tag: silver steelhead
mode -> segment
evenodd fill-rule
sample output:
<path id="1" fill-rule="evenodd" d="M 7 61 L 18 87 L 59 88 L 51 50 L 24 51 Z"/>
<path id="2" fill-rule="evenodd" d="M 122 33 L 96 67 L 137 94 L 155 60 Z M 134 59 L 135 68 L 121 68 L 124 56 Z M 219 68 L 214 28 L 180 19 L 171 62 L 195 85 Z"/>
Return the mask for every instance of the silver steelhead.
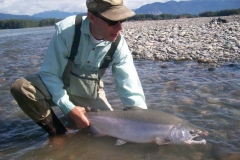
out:
<path id="1" fill-rule="evenodd" d="M 200 131 L 197 127 L 187 121 L 170 114 L 163 112 L 155 110 L 145 109 L 136 109 L 138 110 L 115 111 L 105 111 L 91 112 L 87 112 L 86 115 L 90 122 L 90 128 L 94 135 L 99 136 L 105 136 L 105 135 L 117 138 L 116 145 L 121 145 L 127 142 L 142 143 L 149 143 L 153 142 L 159 145 L 168 144 L 172 143 L 175 144 L 206 144 L 206 141 L 204 139 L 200 140 L 195 140 L 200 134 L 206 135 L 207 132 Z"/>

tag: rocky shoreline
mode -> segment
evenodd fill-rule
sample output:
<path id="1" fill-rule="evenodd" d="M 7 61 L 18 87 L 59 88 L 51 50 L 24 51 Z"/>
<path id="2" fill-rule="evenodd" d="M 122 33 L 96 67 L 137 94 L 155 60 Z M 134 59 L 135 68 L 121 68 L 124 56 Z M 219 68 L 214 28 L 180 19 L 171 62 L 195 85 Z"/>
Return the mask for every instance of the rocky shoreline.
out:
<path id="1" fill-rule="evenodd" d="M 227 23 L 212 21 L 218 19 L 218 17 L 197 18 L 185 19 L 162 20 L 154 21 L 130 21 L 123 24 L 123 29 L 122 33 L 126 40 L 133 55 L 134 59 L 144 59 L 162 61 L 196 61 L 200 63 L 207 63 L 212 66 L 218 66 L 228 62 L 240 62 L 240 15 L 233 16 L 221 17 L 221 19 L 227 20 Z"/>

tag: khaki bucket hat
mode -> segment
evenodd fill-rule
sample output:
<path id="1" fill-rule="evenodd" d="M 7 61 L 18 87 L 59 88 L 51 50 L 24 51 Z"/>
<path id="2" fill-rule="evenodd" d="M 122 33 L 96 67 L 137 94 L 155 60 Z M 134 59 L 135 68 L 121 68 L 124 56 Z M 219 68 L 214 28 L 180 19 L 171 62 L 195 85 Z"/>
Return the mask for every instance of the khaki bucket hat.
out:
<path id="1" fill-rule="evenodd" d="M 86 3 L 88 10 L 91 11 L 97 12 L 101 14 L 104 17 L 108 19 L 113 21 L 117 21 L 121 20 L 126 19 L 135 15 L 135 13 L 124 5 L 123 2 L 123 0 L 87 0 Z"/>

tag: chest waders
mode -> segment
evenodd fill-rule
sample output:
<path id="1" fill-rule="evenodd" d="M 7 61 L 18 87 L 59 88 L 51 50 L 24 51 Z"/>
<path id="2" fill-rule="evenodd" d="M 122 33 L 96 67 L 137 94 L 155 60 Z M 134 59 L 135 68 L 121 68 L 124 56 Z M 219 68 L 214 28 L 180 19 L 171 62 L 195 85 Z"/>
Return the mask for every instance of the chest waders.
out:
<path id="1" fill-rule="evenodd" d="M 11 93 L 18 104 L 23 111 L 40 126 L 50 135 L 56 135 L 65 133 L 67 130 L 64 125 L 52 110 L 51 106 L 55 106 L 56 105 L 52 102 L 52 98 L 46 87 L 40 78 L 39 74 L 32 74 L 23 78 L 17 79 L 10 89 Z M 84 96 L 88 96 L 92 98 L 95 98 L 99 86 L 101 86 L 101 79 L 105 71 L 112 59 L 114 53 L 121 38 L 119 35 L 116 40 L 116 41 L 112 43 L 110 48 L 105 57 L 102 64 L 96 72 L 89 71 L 85 71 L 80 68 L 76 68 L 73 62 L 78 50 L 78 48 L 80 41 L 81 32 L 80 32 L 82 17 L 77 14 L 75 21 L 75 32 L 70 56 L 68 58 L 68 62 L 66 66 L 62 76 L 62 80 L 64 84 L 64 87 L 69 93 L 74 92 L 80 92 L 79 87 L 76 91 L 73 89 L 76 85 L 71 85 L 73 80 L 79 81 L 79 83 L 72 83 L 78 85 L 82 83 L 82 89 L 81 93 Z M 92 88 L 89 90 L 84 91 L 88 86 Z"/>

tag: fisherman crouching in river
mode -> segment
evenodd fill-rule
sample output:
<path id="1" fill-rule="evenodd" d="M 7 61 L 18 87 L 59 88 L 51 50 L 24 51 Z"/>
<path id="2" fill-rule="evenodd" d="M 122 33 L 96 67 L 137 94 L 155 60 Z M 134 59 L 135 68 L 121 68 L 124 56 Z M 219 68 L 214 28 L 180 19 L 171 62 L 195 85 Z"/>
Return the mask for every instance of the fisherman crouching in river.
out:
<path id="1" fill-rule="evenodd" d="M 89 121 L 84 114 L 86 107 L 95 108 L 102 110 L 113 110 L 107 100 L 103 88 L 102 78 L 106 69 L 111 66 L 113 78 L 115 82 L 116 90 L 124 106 L 136 106 L 145 109 L 147 108 L 142 87 L 136 71 L 130 51 L 124 38 L 120 33 L 122 29 L 122 24 L 126 19 L 136 14 L 124 5 L 122 0 L 86 0 L 88 12 L 86 17 L 76 16 L 71 16 L 55 24 L 56 29 L 46 53 L 39 73 L 27 76 L 23 78 L 17 79 L 11 88 L 11 93 L 23 111 L 40 126 L 51 136 L 65 133 L 67 129 L 54 113 L 50 106 L 58 106 L 64 114 L 74 121 L 78 128 L 85 128 L 89 126 Z"/>

